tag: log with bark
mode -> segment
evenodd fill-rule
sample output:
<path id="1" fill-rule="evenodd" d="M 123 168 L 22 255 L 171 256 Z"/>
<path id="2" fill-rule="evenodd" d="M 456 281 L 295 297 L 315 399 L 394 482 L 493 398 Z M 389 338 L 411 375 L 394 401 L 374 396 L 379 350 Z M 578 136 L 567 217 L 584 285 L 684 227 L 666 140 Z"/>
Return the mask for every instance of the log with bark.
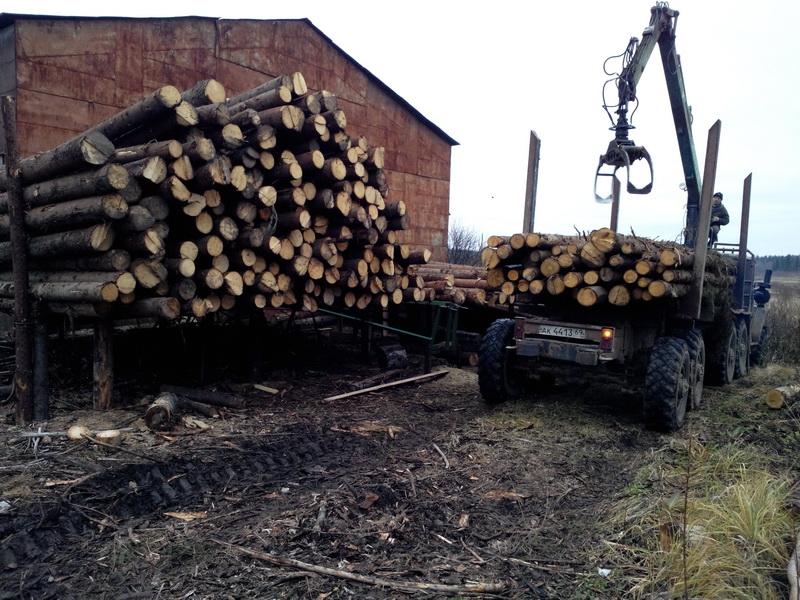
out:
<path id="1" fill-rule="evenodd" d="M 593 306 L 605 303 L 615 306 L 628 306 L 631 302 L 678 299 L 688 294 L 693 276 L 691 268 L 694 260 L 694 251 L 679 244 L 617 234 L 608 228 L 601 228 L 579 237 L 550 234 L 517 234 L 510 236 L 491 236 L 481 252 L 481 259 L 487 270 L 486 281 L 494 291 L 493 304 L 517 301 L 531 302 L 533 294 L 548 302 L 555 297 L 564 298 L 563 303 L 573 299 L 583 306 Z M 715 302 L 725 296 L 736 269 L 735 260 L 716 253 L 710 253 L 706 260 L 705 271 L 704 301 Z M 572 294 L 565 294 L 565 288 L 571 290 Z"/>
<path id="2" fill-rule="evenodd" d="M 397 243 L 396 232 L 411 226 L 406 203 L 389 199 L 384 147 L 372 147 L 363 136 L 349 136 L 345 113 L 330 92 L 309 94 L 302 74 L 294 72 L 227 99 L 222 83 L 207 79 L 183 92 L 167 85 L 50 152 L 33 158 L 25 166 L 23 197 L 29 207 L 24 218 L 31 234 L 29 249 L 36 269 L 47 273 L 85 269 L 98 272 L 129 271 L 134 283 L 118 279 L 113 314 L 118 317 L 148 314 L 161 318 L 204 315 L 241 306 L 294 306 L 314 310 L 319 304 L 362 307 L 436 298 L 432 287 L 423 293 L 424 281 L 409 271 L 430 261 L 430 251 Z M 437 290 L 442 298 L 458 302 L 483 303 L 486 286 L 473 269 L 456 287 Z M 0 198 L 0 262 L 10 263 L 10 246 L 2 240 L 8 228 L 5 193 Z M 99 299 L 109 304 L 110 292 L 83 290 L 85 305 Z M 344 267 L 363 260 L 368 272 L 357 272 Z"/>
<path id="3" fill-rule="evenodd" d="M 800 385 L 787 385 L 785 386 L 780 386 L 772 389 L 767 392 L 764 399 L 765 404 L 773 409 L 779 409 L 797 400 L 800 396 Z"/>

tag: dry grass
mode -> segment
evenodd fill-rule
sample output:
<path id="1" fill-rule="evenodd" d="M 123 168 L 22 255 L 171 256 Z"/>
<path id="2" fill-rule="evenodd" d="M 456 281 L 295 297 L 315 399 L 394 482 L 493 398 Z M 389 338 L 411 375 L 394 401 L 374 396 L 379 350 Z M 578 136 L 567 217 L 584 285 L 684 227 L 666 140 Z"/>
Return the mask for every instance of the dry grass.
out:
<path id="1" fill-rule="evenodd" d="M 628 590 L 632 598 L 648 598 L 650 594 L 662 594 L 659 598 L 745 599 L 776 600 L 786 597 L 787 586 L 784 574 L 794 529 L 789 505 L 790 483 L 762 467 L 757 453 L 732 445 L 716 448 L 701 445 L 695 438 L 684 441 L 673 441 L 669 446 L 653 452 L 652 459 L 637 478 L 645 493 L 638 493 L 636 488 L 628 490 L 629 496 L 618 503 L 609 525 L 621 533 L 609 545 L 612 560 L 624 571 L 625 565 L 636 564 L 639 575 L 629 577 Z"/>

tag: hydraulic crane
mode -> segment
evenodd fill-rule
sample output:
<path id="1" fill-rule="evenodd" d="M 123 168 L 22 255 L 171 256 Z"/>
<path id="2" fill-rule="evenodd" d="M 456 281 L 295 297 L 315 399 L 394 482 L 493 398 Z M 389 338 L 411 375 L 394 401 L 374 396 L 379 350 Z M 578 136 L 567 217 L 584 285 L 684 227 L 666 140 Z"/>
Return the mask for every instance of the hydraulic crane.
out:
<path id="1" fill-rule="evenodd" d="M 631 105 L 637 101 L 637 85 L 654 50 L 658 44 L 665 76 L 684 174 L 687 197 L 687 211 L 684 244 L 692 249 L 697 244 L 700 215 L 701 178 L 696 157 L 691 125 L 692 117 L 686 97 L 683 74 L 675 43 L 677 23 L 679 12 L 669 8 L 665 2 L 658 2 L 651 10 L 651 19 L 643 33 L 641 41 L 635 37 L 631 38 L 624 54 L 623 68 L 617 79 L 618 104 L 605 107 L 613 123 L 610 108 L 614 108 L 617 118 L 612 129 L 616 133 L 605 154 L 601 155 L 595 179 L 595 198 L 601 202 L 609 202 L 611 197 L 598 195 L 597 188 L 599 177 L 604 176 L 616 177 L 616 171 L 622 167 L 626 169 L 628 194 L 647 194 L 652 190 L 653 168 L 651 157 L 643 146 L 637 146 L 629 136 L 629 131 L 633 128 L 629 119 Z M 644 160 L 649 166 L 650 182 L 638 188 L 630 181 L 630 167 L 636 160 Z M 611 167 L 611 171 L 603 169 Z"/>

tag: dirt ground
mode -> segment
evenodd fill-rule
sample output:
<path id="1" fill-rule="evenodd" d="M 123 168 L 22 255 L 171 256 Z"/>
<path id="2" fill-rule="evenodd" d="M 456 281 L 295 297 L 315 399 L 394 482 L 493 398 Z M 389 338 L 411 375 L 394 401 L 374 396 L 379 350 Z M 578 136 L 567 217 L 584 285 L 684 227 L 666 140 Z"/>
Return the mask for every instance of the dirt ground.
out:
<path id="1" fill-rule="evenodd" d="M 40 426 L 55 433 L 81 423 L 93 430 L 123 428 L 121 449 L 108 449 L 86 440 L 71 440 L 64 436 L 22 437 L 26 430 L 7 424 L 2 429 L 0 520 L 0 598 L 104 599 L 393 598 L 467 597 L 564 599 L 620 597 L 603 593 L 598 569 L 608 568 L 601 543 L 610 535 L 603 518 L 652 451 L 672 438 L 643 429 L 637 392 L 623 387 L 559 382 L 553 389 L 498 408 L 485 405 L 479 396 L 475 368 L 459 368 L 437 357 L 432 364 L 437 377 L 336 400 L 325 399 L 353 390 L 356 383 L 382 373 L 373 355 L 363 355 L 348 333 L 332 329 L 305 333 L 266 361 L 260 384 L 279 391 L 275 394 L 238 382 L 230 365 L 221 368 L 204 388 L 241 396 L 246 407 L 220 410 L 217 419 L 186 410 L 168 431 L 152 432 L 142 418 L 159 384 L 169 382 L 164 372 L 143 359 L 158 356 L 158 349 L 139 353 L 141 362 L 118 379 L 120 408 L 108 411 L 91 410 L 90 378 L 80 350 L 63 350 L 74 362 L 52 377 L 51 419 Z M 392 379 L 422 374 L 423 356 L 410 353 L 408 367 Z"/>

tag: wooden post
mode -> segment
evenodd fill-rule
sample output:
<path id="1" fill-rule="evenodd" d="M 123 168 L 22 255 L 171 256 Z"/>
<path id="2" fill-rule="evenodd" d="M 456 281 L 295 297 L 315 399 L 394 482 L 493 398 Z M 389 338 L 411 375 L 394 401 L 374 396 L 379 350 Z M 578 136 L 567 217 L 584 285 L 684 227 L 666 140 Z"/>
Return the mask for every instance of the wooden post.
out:
<path id="1" fill-rule="evenodd" d="M 702 296 L 704 284 L 704 275 L 707 252 L 707 244 L 711 215 L 711 204 L 716 175 L 721 129 L 721 121 L 717 120 L 709 131 L 704 168 L 699 222 L 694 256 L 692 285 L 688 294 L 683 298 L 681 307 L 683 312 L 693 319 L 699 318 L 702 305 Z"/>
<path id="2" fill-rule="evenodd" d="M 10 96 L 3 96 L 2 101 L 3 123 L 5 131 L 6 151 L 7 193 L 9 214 L 14 293 L 15 342 L 16 361 L 14 382 L 15 386 L 16 404 L 15 416 L 17 426 L 23 426 L 31 422 L 34 416 L 33 403 L 33 326 L 29 290 L 27 243 L 24 224 L 24 212 L 17 141 L 15 100 Z"/>
<path id="3" fill-rule="evenodd" d="M 536 197 L 538 184 L 538 170 L 541 144 L 541 140 L 535 132 L 531 130 L 528 163 L 528 174 L 527 178 L 523 220 L 523 233 L 530 233 L 534 232 L 534 224 Z"/>
<path id="4" fill-rule="evenodd" d="M 93 370 L 94 384 L 93 388 L 94 408 L 105 410 L 112 408 L 113 382 L 113 320 L 109 318 L 97 318 L 94 325 L 94 357 Z"/>
<path id="5" fill-rule="evenodd" d="M 737 309 L 747 308 L 747 300 L 752 294 L 752 279 L 748 280 L 748 275 L 755 276 L 747 273 L 746 274 L 748 233 L 749 227 L 749 216 L 752 180 L 752 172 L 744 180 L 740 229 L 739 249 L 738 256 L 736 282 L 734 288 L 733 303 L 732 308 Z"/>
<path id="6" fill-rule="evenodd" d="M 611 214 L 610 229 L 616 233 L 618 229 L 618 224 L 619 208 L 621 189 L 621 184 L 619 180 L 616 176 L 612 176 L 612 203 Z"/>

